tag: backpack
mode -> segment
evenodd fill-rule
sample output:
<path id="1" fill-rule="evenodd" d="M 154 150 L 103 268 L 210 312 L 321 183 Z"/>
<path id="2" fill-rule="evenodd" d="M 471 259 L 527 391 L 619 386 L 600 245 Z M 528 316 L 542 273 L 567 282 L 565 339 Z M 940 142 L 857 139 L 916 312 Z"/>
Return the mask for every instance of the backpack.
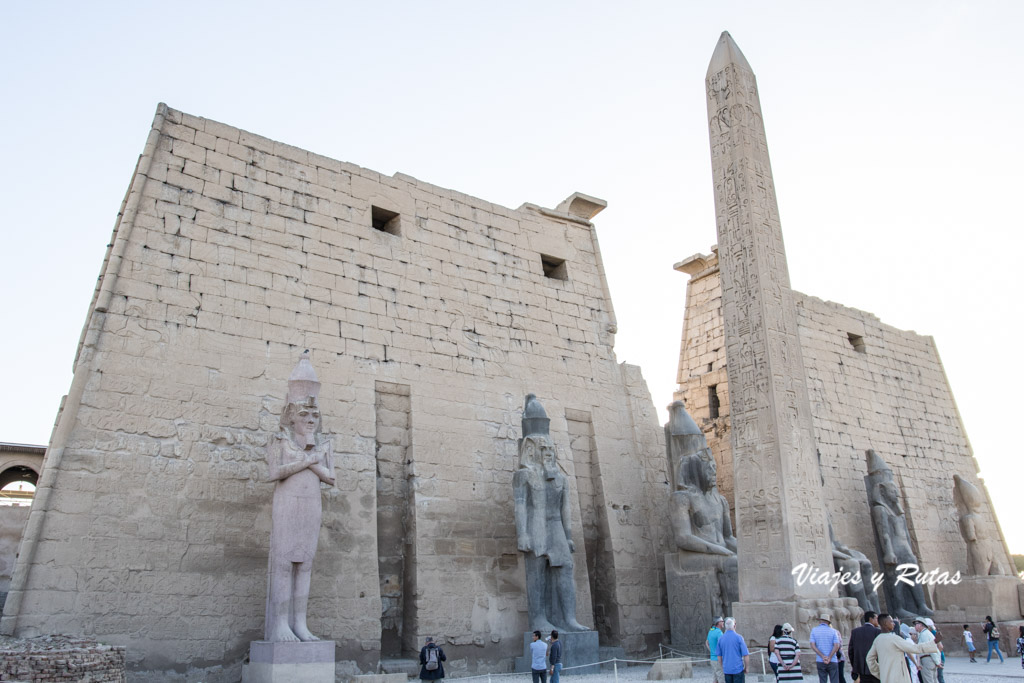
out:
<path id="1" fill-rule="evenodd" d="M 998 640 L 1000 636 L 1000 634 L 998 628 L 994 626 L 991 631 L 990 635 L 990 639 L 994 640 Z"/>
<path id="2" fill-rule="evenodd" d="M 433 671 L 437 670 L 439 666 L 438 653 L 438 649 L 436 646 L 427 648 L 425 669 L 429 671 Z"/>

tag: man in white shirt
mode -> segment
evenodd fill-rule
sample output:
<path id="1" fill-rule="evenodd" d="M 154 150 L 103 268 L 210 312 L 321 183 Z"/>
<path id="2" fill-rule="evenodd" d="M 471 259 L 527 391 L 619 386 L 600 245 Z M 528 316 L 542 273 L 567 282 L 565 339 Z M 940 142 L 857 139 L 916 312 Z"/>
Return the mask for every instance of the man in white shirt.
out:
<path id="1" fill-rule="evenodd" d="M 937 668 L 941 663 L 940 655 L 935 653 L 920 656 L 920 661 L 919 665 L 922 679 L 922 683 L 937 683 Z M 917 641 L 918 645 L 924 645 L 927 643 L 934 643 L 935 638 L 923 617 L 918 617 L 913 620 L 913 627 L 917 634 Z"/>

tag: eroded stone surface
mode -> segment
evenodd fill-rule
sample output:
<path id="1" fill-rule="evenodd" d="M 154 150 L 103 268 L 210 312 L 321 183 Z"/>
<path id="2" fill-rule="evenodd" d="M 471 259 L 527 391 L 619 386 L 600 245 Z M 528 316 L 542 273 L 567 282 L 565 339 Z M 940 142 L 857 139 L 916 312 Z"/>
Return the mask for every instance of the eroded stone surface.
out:
<path id="1" fill-rule="evenodd" d="M 115 633 L 130 645 L 127 665 L 140 679 L 185 680 L 170 667 L 212 683 L 235 676 L 250 642 L 262 636 L 273 487 L 267 480 L 266 450 L 285 406 L 281 391 L 300 351 L 311 349 L 322 388 L 318 398 L 339 476 L 335 488 L 322 492 L 322 521 L 308 608 L 310 632 L 338 642 L 338 657 L 365 671 L 376 670 L 383 629 L 402 622 L 401 644 L 443 634 L 448 657 L 469 667 L 512 661 L 528 623 L 524 576 L 511 513 L 520 403 L 527 388 L 543 386 L 553 442 L 564 456 L 574 539 L 584 539 L 577 482 L 588 480 L 588 506 L 598 479 L 603 513 L 588 561 L 576 553 L 577 614 L 592 624 L 591 572 L 602 597 L 601 620 L 609 637 L 635 654 L 657 645 L 666 629 L 661 558 L 666 540 L 664 448 L 652 401 L 637 367 L 618 365 L 613 349 L 615 322 L 593 224 L 586 219 L 602 202 L 571 200 L 565 212 L 529 205 L 512 210 L 400 174 L 387 176 L 161 106 L 114 232 L 76 360 L 75 375 L 41 477 L 37 523 L 29 522 L 2 628 L 30 635 L 64 628 L 83 633 Z M 407 510 L 402 556 L 378 562 L 378 496 L 389 510 Z M 402 564 L 402 600 L 381 590 L 383 574 Z M 378 383 L 408 388 L 405 404 L 396 410 Z M 589 447 L 572 449 L 569 423 L 586 430 Z"/>
<path id="2" fill-rule="evenodd" d="M 732 423 L 731 435 L 739 569 L 739 601 L 753 604 L 829 597 L 833 592 L 818 583 L 798 582 L 790 571 L 801 562 L 828 571 L 832 563 L 807 384 L 800 345 L 794 296 L 791 289 L 756 80 L 745 58 L 727 32 L 722 34 L 708 68 L 706 85 L 722 289 L 722 309 Z M 752 634 L 757 644 L 765 637 Z"/>

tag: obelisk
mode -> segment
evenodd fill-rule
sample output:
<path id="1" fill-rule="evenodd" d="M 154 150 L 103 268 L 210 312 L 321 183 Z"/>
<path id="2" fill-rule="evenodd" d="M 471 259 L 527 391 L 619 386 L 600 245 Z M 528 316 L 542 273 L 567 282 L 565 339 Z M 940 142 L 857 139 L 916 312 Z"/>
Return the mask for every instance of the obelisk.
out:
<path id="1" fill-rule="evenodd" d="M 831 573 L 833 567 L 826 515 L 796 317 L 756 81 L 749 64 L 727 31 L 722 34 L 708 68 L 706 83 L 731 413 L 731 440 L 734 466 L 739 575 L 739 602 L 732 607 L 741 631 L 759 641 L 766 640 L 774 624 L 790 621 L 802 641 L 820 612 L 844 607 L 828 585 L 800 583 L 791 571 L 802 562 Z"/>

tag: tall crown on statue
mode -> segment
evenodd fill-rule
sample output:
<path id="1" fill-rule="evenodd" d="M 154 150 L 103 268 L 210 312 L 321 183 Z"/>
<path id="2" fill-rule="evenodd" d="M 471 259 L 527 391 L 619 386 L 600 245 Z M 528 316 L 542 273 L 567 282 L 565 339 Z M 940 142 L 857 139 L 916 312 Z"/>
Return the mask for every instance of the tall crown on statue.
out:
<path id="1" fill-rule="evenodd" d="M 303 404 L 311 404 L 317 400 L 321 385 L 310 361 L 310 351 L 305 349 L 288 379 L 288 390 L 287 399 L 288 403 Z"/>
<path id="2" fill-rule="evenodd" d="M 527 394 L 525 401 L 522 419 L 522 434 L 523 438 L 531 436 L 538 436 L 549 437 L 549 432 L 550 420 L 547 415 L 545 410 L 540 402 L 534 394 Z"/>

